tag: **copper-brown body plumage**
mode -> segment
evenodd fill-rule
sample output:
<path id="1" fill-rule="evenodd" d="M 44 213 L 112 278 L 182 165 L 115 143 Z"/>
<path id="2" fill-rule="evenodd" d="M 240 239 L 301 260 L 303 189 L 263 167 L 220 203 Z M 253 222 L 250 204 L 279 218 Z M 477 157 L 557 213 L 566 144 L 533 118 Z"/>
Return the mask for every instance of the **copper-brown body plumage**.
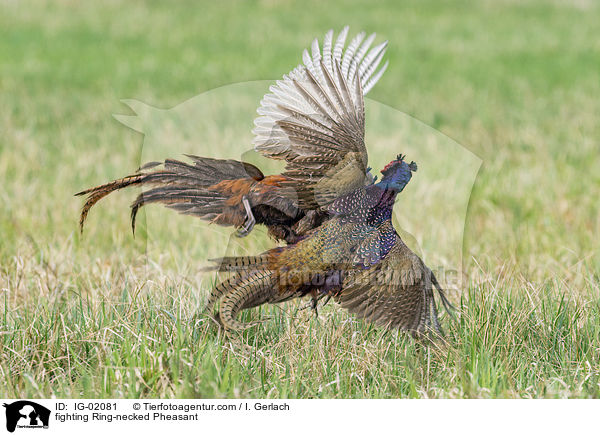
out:
<path id="1" fill-rule="evenodd" d="M 410 180 L 417 164 L 407 164 L 401 154 L 383 169 L 383 180 L 376 184 L 369 172 L 367 151 L 364 141 L 364 95 L 380 78 L 387 65 L 379 68 L 387 42 L 371 47 L 374 36 L 356 35 L 345 48 L 347 27 L 334 42 L 332 31 L 326 33 L 321 50 L 317 39 L 303 56 L 303 63 L 277 83 L 262 100 L 255 128 L 255 149 L 263 155 L 287 162 L 283 174 L 266 176 L 255 166 L 244 162 L 190 156 L 191 163 L 173 160 L 145 165 L 136 174 L 78 193 L 88 196 L 79 220 L 82 228 L 90 208 L 108 193 L 133 185 L 149 186 L 132 204 L 132 227 L 139 208 L 150 203 L 161 203 L 172 209 L 223 225 L 237 227 L 239 235 L 247 235 L 255 224 L 266 225 L 271 236 L 288 244 L 254 256 L 221 258 L 215 267 L 219 272 L 232 274 L 217 285 L 210 294 L 206 308 L 209 312 L 219 302 L 218 319 L 228 331 L 247 328 L 235 318 L 241 310 L 267 303 L 277 303 L 310 294 L 315 304 L 323 296 L 333 297 L 343 307 L 360 317 L 386 327 L 399 328 L 419 334 L 429 331 L 440 332 L 433 288 L 437 289 L 445 308 L 450 306 L 432 271 L 402 241 L 392 225 L 391 218 L 394 201 Z"/>

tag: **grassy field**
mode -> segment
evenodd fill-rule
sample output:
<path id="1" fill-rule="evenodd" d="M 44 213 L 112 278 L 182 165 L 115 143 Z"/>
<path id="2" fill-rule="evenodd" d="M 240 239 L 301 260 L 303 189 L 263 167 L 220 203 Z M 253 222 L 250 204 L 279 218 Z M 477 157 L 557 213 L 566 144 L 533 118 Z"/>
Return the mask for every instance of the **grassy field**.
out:
<path id="1" fill-rule="evenodd" d="M 598 37 L 600 6 L 593 1 L 555 2 L 530 1 L 430 2 L 347 2 L 338 5 L 287 1 L 182 3 L 163 5 L 153 2 L 1 2 L 0 7 L 0 337 L 0 397 L 267 397 L 271 398 L 522 397 L 600 397 L 600 217 L 600 43 Z M 196 143 L 167 130 L 151 140 L 113 120 L 112 113 L 132 114 L 119 100 L 131 97 L 158 108 L 171 108 L 208 90 L 234 83 L 276 79 L 300 62 L 301 50 L 331 27 L 338 30 L 345 24 L 389 38 L 389 70 L 368 96 L 422 121 L 477 155 L 483 162 L 468 203 L 462 248 L 465 281 L 450 297 L 460 310 L 457 323 L 443 316 L 449 346 L 425 348 L 403 334 L 386 332 L 363 323 L 332 304 L 324 308 L 317 320 L 297 303 L 251 311 L 244 318 L 272 317 L 242 338 L 255 350 L 225 340 L 207 319 L 193 317 L 206 298 L 213 279 L 198 269 L 229 240 L 228 232 L 158 207 L 149 207 L 134 239 L 129 228 L 128 205 L 137 192 L 118 194 L 93 209 L 84 237 L 78 234 L 77 221 L 82 201 L 72 195 L 82 189 L 132 172 L 142 160 L 180 156 L 183 151 L 237 157 L 250 147 L 251 114 L 258 102 L 249 95 L 228 98 L 229 108 L 201 133 L 212 143 Z M 430 266 L 456 263 L 456 257 L 444 249 L 447 205 L 431 199 L 454 188 L 427 177 L 427 164 L 410 184 L 399 218 L 415 235 Z M 368 143 L 375 168 L 395 154 L 393 131 L 378 134 L 377 111 L 372 109 Z M 258 232 L 242 241 L 241 248 L 255 253 L 271 243 Z M 443 153 L 429 163 L 441 169 L 448 157 Z"/>

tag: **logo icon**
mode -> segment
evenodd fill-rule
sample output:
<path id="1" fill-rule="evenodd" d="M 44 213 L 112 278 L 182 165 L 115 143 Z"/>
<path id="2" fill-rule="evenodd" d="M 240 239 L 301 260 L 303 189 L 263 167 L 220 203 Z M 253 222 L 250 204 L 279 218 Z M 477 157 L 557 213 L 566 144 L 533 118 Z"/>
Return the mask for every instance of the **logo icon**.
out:
<path id="1" fill-rule="evenodd" d="M 31 401 L 21 400 L 8 404 L 2 404 L 6 409 L 6 427 L 9 432 L 14 432 L 16 428 L 48 428 L 51 411 L 43 406 Z"/>

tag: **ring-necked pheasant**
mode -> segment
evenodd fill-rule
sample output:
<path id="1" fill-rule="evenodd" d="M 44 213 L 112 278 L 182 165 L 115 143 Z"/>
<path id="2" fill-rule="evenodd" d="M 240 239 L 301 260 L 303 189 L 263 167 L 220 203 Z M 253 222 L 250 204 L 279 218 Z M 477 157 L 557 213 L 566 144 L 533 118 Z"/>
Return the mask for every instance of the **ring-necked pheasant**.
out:
<path id="1" fill-rule="evenodd" d="M 312 161 L 310 171 L 308 160 L 298 170 L 288 165 L 288 171 L 283 174 L 265 176 L 259 168 L 247 162 L 217 159 L 188 155 L 192 164 L 167 158 L 164 163 L 150 162 L 142 166 L 135 174 L 77 193 L 77 196 L 88 195 L 80 216 L 80 227 L 82 232 L 89 211 L 96 203 L 110 193 L 131 186 L 139 185 L 153 187 L 139 194 L 131 205 L 131 223 L 134 231 L 137 213 L 142 206 L 152 203 L 160 203 L 181 213 L 193 215 L 220 225 L 237 227 L 237 236 L 246 236 L 256 224 L 266 225 L 270 235 L 278 240 L 294 243 L 328 219 L 328 214 L 313 201 L 306 199 L 298 201 L 298 193 L 294 189 L 296 183 L 290 185 L 290 179 L 296 180 L 300 177 L 323 176 L 318 170 L 318 160 Z M 337 56 L 345 69 L 360 73 L 364 95 L 374 86 L 387 67 L 387 63 L 377 70 L 387 48 L 387 41 L 369 49 L 376 35 L 370 35 L 365 41 L 365 33 L 360 33 L 355 37 L 342 55 L 343 46 L 347 36 L 348 26 L 338 36 L 335 48 Z M 256 144 L 276 141 L 282 144 L 288 139 L 284 119 L 279 128 L 264 130 L 265 115 L 256 120 Z M 273 107 L 270 103 L 276 95 L 269 94 L 264 97 L 259 113 L 268 114 Z M 372 184 L 376 178 L 362 168 L 358 168 L 365 184 Z M 271 158 L 290 160 L 284 155 L 270 150 L 262 153 Z M 330 54 L 333 35 L 331 30 L 324 41 L 329 44 Z M 290 73 L 288 77 L 296 77 L 302 65 Z M 303 132 L 299 131 L 289 136 L 302 141 L 299 135 Z M 320 49 L 313 44 L 313 54 Z M 276 87 L 274 91 L 280 95 L 281 89 Z M 304 59 L 311 59 L 305 50 Z M 328 156 L 324 154 L 320 158 L 325 161 Z M 330 58 L 324 58 L 324 62 L 332 62 Z"/>
<path id="2" fill-rule="evenodd" d="M 342 306 L 361 317 L 389 327 L 398 327 L 418 334 L 429 330 L 440 331 L 433 291 L 435 286 L 446 309 L 450 306 L 433 273 L 402 241 L 392 226 L 392 210 L 397 194 L 403 190 L 416 168 L 415 162 L 406 163 L 401 154 L 382 170 L 383 178 L 378 184 L 369 173 L 367 152 L 364 141 L 365 124 L 363 95 L 379 80 L 388 64 L 378 69 L 388 42 L 370 48 L 375 36 L 359 33 L 345 49 L 347 26 L 333 43 L 333 31 L 326 33 L 322 51 L 317 40 L 313 42 L 310 55 L 305 49 L 302 64 L 278 81 L 263 98 L 255 124 L 255 149 L 267 157 L 284 160 L 287 168 L 282 175 L 265 176 L 254 165 L 230 160 L 220 160 L 191 156 L 193 165 L 167 159 L 162 170 L 151 170 L 156 163 L 144 166 L 139 173 L 80 193 L 89 195 L 79 220 L 82 227 L 89 210 L 98 200 L 113 191 L 135 184 L 154 186 L 138 196 L 132 205 L 132 225 L 138 208 L 148 203 L 160 202 L 183 213 L 193 214 L 220 224 L 238 226 L 241 235 L 247 234 L 255 223 L 265 224 L 273 236 L 288 242 L 287 246 L 275 248 L 256 256 L 222 258 L 216 269 L 235 273 L 216 286 L 209 297 L 208 311 L 220 300 L 219 319 L 228 331 L 247 327 L 235 319 L 239 311 L 266 303 L 276 303 L 310 294 L 314 303 L 324 296 L 334 297 Z"/>

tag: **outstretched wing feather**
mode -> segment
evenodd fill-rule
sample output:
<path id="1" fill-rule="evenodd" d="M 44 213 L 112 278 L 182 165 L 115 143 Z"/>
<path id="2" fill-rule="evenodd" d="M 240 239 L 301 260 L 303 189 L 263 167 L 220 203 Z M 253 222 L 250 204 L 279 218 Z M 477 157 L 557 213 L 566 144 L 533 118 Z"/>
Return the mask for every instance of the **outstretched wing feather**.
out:
<path id="1" fill-rule="evenodd" d="M 384 42 L 371 48 L 375 34 L 366 37 L 364 32 L 355 36 L 344 51 L 349 27 L 345 27 L 335 41 L 333 31 L 326 32 L 321 50 L 318 40 L 314 40 L 309 50 L 303 51 L 303 63 L 286 75 L 270 88 L 271 93 L 265 95 L 258 110 L 259 116 L 255 121 L 254 138 L 255 150 L 270 158 L 285 160 L 288 164 L 284 173 L 286 187 L 296 191 L 302 208 L 313 209 L 327 207 L 328 202 L 365 184 L 368 157 L 364 141 L 364 95 L 382 75 L 379 66 L 388 44 Z M 346 169 L 337 183 L 335 171 L 340 168 Z M 320 182 L 325 178 L 334 179 L 325 183 Z M 354 170 L 347 170 L 348 165 L 354 166 Z M 319 161 L 318 156 L 327 156 Z"/>
<path id="2" fill-rule="evenodd" d="M 415 254 L 397 237 L 396 242 L 385 259 L 370 268 L 353 274 L 350 280 L 336 297 L 341 306 L 363 319 L 374 322 L 379 325 L 407 330 L 416 333 L 425 333 L 430 330 L 441 334 L 437 317 L 437 310 L 433 293 L 432 282 L 435 278 L 419 257 Z M 442 289 L 438 289 L 443 302 L 445 298 Z"/>

